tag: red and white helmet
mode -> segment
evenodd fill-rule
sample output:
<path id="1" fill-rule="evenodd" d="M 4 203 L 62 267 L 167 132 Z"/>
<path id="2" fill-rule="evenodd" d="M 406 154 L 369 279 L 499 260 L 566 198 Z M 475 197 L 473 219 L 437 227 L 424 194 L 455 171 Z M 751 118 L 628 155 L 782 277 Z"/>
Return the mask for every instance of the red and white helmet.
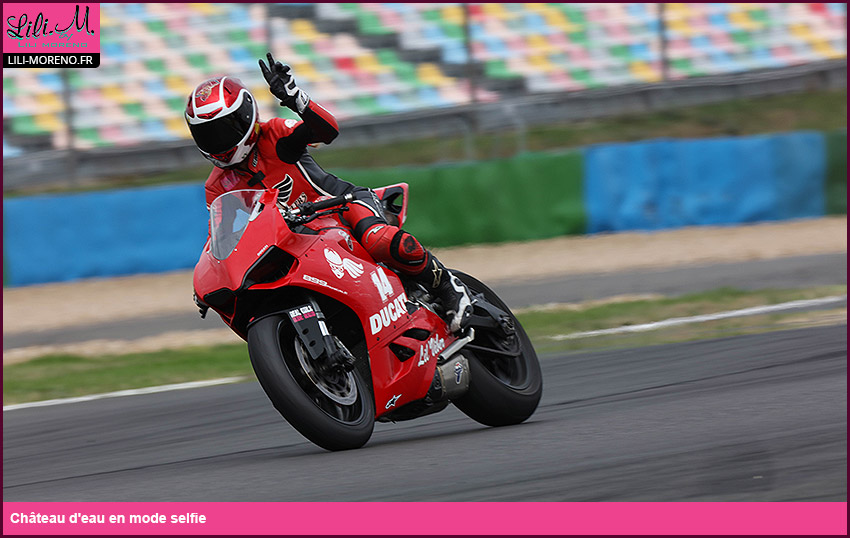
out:
<path id="1" fill-rule="evenodd" d="M 207 80 L 198 85 L 189 97 L 185 113 L 185 117 L 194 141 L 205 158 L 217 166 L 222 168 L 240 163 L 246 158 L 257 142 L 259 131 L 259 115 L 256 100 L 244 84 L 238 79 L 225 76 Z"/>

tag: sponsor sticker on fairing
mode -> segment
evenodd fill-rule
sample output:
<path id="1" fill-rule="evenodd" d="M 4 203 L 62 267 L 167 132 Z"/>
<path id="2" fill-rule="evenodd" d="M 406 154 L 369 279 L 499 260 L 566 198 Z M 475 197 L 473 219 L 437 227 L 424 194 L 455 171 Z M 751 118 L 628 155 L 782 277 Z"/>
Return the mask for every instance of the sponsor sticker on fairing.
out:
<path id="1" fill-rule="evenodd" d="M 385 302 L 395 294 L 392 286 L 382 267 L 378 266 L 376 270 L 371 273 L 371 279 L 381 297 L 381 300 Z"/>
<path id="2" fill-rule="evenodd" d="M 306 318 L 315 317 L 315 313 L 311 306 L 305 304 L 305 306 L 289 311 L 289 314 L 294 323 L 300 321 Z"/>
<path id="3" fill-rule="evenodd" d="M 433 357 L 438 357 L 440 352 L 445 348 L 445 340 L 437 335 L 436 334 L 420 346 L 420 351 L 419 360 L 417 366 L 422 366 L 428 362 Z"/>
<path id="4" fill-rule="evenodd" d="M 376 334 L 388 327 L 394 322 L 407 313 L 406 303 L 407 299 L 405 293 L 402 292 L 398 297 L 384 307 L 377 313 L 370 316 L 369 321 L 372 336 Z"/>
<path id="5" fill-rule="evenodd" d="M 302 279 L 305 281 L 328 288 L 338 293 L 348 295 L 348 292 L 332 286 L 328 284 L 328 282 L 322 279 L 316 278 L 310 275 L 302 275 Z"/>
<path id="6" fill-rule="evenodd" d="M 324 255 L 332 271 L 337 278 L 342 279 L 346 272 L 353 278 L 356 279 L 360 277 L 364 271 L 363 265 L 354 261 L 349 258 L 344 258 L 334 250 L 330 248 L 324 248 Z"/>

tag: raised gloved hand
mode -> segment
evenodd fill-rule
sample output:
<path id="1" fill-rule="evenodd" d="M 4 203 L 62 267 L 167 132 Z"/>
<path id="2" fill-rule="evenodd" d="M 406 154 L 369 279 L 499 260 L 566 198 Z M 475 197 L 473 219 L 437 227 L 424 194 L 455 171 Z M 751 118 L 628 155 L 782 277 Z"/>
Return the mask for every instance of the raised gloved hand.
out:
<path id="1" fill-rule="evenodd" d="M 274 96 L 280 100 L 280 104 L 289 108 L 299 114 L 303 113 L 309 103 L 309 96 L 296 85 L 290 66 L 275 60 L 270 52 L 267 55 L 269 65 L 267 66 L 262 59 L 258 61 L 264 77 L 269 85 L 270 91 Z"/>

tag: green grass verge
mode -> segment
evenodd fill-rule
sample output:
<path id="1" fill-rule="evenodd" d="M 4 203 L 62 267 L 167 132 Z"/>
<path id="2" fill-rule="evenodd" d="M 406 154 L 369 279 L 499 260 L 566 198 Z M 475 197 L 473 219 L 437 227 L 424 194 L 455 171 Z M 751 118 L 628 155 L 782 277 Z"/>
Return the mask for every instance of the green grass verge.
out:
<path id="1" fill-rule="evenodd" d="M 3 367 L 3 404 L 79 396 L 128 389 L 235 376 L 253 376 L 246 345 L 234 344 L 211 348 L 192 348 L 115 356 L 109 355 L 94 358 L 69 355 L 51 355 Z"/>
<path id="2" fill-rule="evenodd" d="M 732 100 L 721 103 L 680 108 L 645 114 L 629 114 L 611 118 L 531 127 L 526 131 L 526 150 L 531 151 L 549 151 L 607 142 L 624 142 L 663 137 L 690 138 L 757 134 L 811 129 L 829 132 L 838 129 L 846 129 L 847 97 L 846 89 Z M 460 134 L 456 137 L 449 137 L 403 141 L 367 147 L 339 148 L 333 145 L 318 148 L 313 153 L 317 160 L 326 170 L 383 168 L 406 165 L 428 165 L 465 159 L 465 140 Z M 37 192 L 65 192 L 187 182 L 203 182 L 211 169 L 199 156 L 198 165 L 160 174 L 116 177 L 80 185 L 65 185 L 43 188 Z M 516 134 L 511 130 L 498 134 L 488 134 L 473 137 L 477 159 L 488 159 L 513 156 L 517 148 Z M 8 197 L 37 191 L 29 190 L 25 192 L 4 192 Z M 343 122 L 341 136 L 345 137 L 345 126 Z"/>
<path id="3" fill-rule="evenodd" d="M 677 297 L 617 302 L 592 306 L 572 306 L 519 313 L 518 317 L 541 354 L 606 347 L 630 347 L 759 332 L 828 321 L 834 323 L 841 318 L 842 312 L 772 314 L 690 325 L 645 333 L 585 338 L 556 342 L 551 336 L 662 320 L 674 317 L 690 316 L 783 302 L 844 294 L 847 286 L 825 286 L 798 290 L 765 290 L 753 292 L 727 288 Z M 64 355 L 54 355 L 4 367 L 4 404 L 77 396 L 134 388 L 235 376 L 253 377 L 246 346 L 238 344 L 207 348 L 199 348 L 92 358 Z M 842 317 L 846 323 L 846 310 Z"/>
<path id="4" fill-rule="evenodd" d="M 632 347 L 753 333 L 787 328 L 789 324 L 806 324 L 808 318 L 814 325 L 825 320 L 820 314 L 793 312 L 749 316 L 697 323 L 639 333 L 626 333 L 555 341 L 552 336 L 648 323 L 673 318 L 693 316 L 808 299 L 847 294 L 845 285 L 789 290 L 762 290 L 753 292 L 727 288 L 669 298 L 641 300 L 607 304 L 579 309 L 560 309 L 522 312 L 518 316 L 540 354 L 588 349 Z M 834 312 L 826 311 L 830 319 L 834 319 Z"/>

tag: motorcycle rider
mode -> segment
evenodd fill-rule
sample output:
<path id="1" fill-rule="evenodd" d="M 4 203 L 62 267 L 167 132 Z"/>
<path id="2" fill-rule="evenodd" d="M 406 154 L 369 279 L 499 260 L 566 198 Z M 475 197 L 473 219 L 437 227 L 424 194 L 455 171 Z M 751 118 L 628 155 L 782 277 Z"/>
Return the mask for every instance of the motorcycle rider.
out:
<path id="1" fill-rule="evenodd" d="M 355 198 L 342 215 L 356 239 L 370 254 L 375 261 L 383 263 L 422 284 L 441 300 L 451 332 L 458 332 L 465 324 L 473 312 L 467 287 L 412 235 L 387 221 L 376 195 L 372 190 L 352 184 L 324 171 L 307 151 L 307 146 L 320 142 L 330 144 L 340 134 L 335 118 L 297 86 L 290 67 L 276 60 L 268 53 L 268 66 L 260 59 L 259 66 L 273 96 L 299 116 L 301 120 L 274 118 L 264 122 L 260 121 L 256 99 L 238 79 L 226 76 L 209 79 L 198 85 L 189 97 L 185 117 L 194 141 L 204 157 L 216 166 L 205 183 L 207 207 L 220 195 L 231 190 L 244 189 L 276 188 L 280 190 L 280 203 L 291 206 L 322 197 L 353 193 Z"/>

